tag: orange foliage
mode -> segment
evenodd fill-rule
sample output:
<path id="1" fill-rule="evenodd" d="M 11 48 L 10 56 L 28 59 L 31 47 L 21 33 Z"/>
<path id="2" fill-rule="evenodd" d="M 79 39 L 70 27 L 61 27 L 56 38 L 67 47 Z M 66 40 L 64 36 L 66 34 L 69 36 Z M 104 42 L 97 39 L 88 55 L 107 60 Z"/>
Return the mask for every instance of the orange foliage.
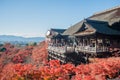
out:
<path id="1" fill-rule="evenodd" d="M 32 52 L 32 56 L 33 60 L 35 63 L 36 64 L 42 65 L 45 64 L 43 63 L 47 61 L 47 53 L 48 55 L 47 48 L 47 43 L 44 41 L 40 43 L 41 44 L 36 47 L 35 46 Z"/>
<path id="2" fill-rule="evenodd" d="M 77 66 L 73 66 L 75 65 L 69 63 L 61 65 L 59 61 L 57 60 L 52 60 L 48 62 L 47 61 L 47 52 L 46 47 L 47 49 L 47 45 L 44 40 L 43 42 L 39 43 L 41 44 L 37 46 L 28 46 L 23 49 L 19 49 L 13 46 L 14 45 L 7 44 L 3 46 L 7 49 L 7 50 L 1 54 L 0 59 L 0 80 L 106 80 L 106 78 L 111 78 L 120 77 L 120 57 L 114 57 L 102 59 L 95 59 L 93 63 L 86 64 L 82 64 Z M 45 63 L 46 62 L 48 63 Z"/>

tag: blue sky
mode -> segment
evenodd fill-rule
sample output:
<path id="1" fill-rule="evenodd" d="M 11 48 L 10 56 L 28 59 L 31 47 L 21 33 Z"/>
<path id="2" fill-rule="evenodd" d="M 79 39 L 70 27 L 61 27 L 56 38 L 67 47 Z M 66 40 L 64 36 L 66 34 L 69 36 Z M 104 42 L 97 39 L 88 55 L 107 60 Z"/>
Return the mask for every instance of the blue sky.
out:
<path id="1" fill-rule="evenodd" d="M 120 5 L 120 0 L 0 0 L 0 35 L 14 35 L 28 37 L 45 36 L 46 31 L 51 28 L 67 28 L 82 20 L 83 19 L 88 17 L 99 11 L 103 11 L 103 10 L 111 8 Z"/>

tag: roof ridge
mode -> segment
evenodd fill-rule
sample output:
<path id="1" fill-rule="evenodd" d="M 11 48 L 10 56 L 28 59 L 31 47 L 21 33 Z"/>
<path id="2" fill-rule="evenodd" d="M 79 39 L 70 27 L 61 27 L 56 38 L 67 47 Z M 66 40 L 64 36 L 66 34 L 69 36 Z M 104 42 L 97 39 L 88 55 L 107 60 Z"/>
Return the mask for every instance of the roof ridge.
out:
<path id="1" fill-rule="evenodd" d="M 49 28 L 52 30 L 65 30 L 67 29 L 59 28 Z"/>
<path id="2" fill-rule="evenodd" d="M 119 6 L 116 6 L 112 8 L 104 10 L 105 11 L 101 11 L 93 14 L 93 16 L 96 15 L 104 13 L 110 11 L 115 10 L 120 8 L 120 4 Z"/>
<path id="3" fill-rule="evenodd" d="M 109 23 L 107 21 L 103 21 L 97 20 L 87 19 L 84 21 L 88 22 L 92 22 L 103 23 Z"/>

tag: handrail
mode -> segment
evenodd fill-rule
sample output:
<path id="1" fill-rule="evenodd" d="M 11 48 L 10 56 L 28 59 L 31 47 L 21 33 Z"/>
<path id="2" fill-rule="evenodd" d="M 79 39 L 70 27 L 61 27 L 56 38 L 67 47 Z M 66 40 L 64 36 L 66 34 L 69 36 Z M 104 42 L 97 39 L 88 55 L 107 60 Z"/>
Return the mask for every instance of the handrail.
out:
<path id="1" fill-rule="evenodd" d="M 78 46 L 74 47 L 68 46 L 48 46 L 48 50 L 49 50 L 61 53 L 67 53 L 76 51 L 77 52 L 90 52 L 94 53 L 99 52 L 108 52 L 109 51 L 108 47 L 99 47 L 99 48 L 87 46 Z"/>

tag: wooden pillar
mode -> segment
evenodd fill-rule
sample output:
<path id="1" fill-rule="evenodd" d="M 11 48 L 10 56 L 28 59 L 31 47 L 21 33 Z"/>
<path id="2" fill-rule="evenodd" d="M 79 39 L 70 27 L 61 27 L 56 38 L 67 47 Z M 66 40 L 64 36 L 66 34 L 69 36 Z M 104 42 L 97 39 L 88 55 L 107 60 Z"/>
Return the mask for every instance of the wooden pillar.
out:
<path id="1" fill-rule="evenodd" d="M 97 38 L 97 34 L 95 37 L 95 47 L 96 51 L 95 51 L 97 54 L 97 45 L 98 43 Z"/>
<path id="2" fill-rule="evenodd" d="M 88 36 L 87 38 L 87 47 L 89 45 Z"/>
<path id="3" fill-rule="evenodd" d="M 83 44 L 82 49 L 85 55 L 85 51 L 84 47 L 85 49 L 85 44 L 84 37 L 82 38 L 83 40 Z"/>
<path id="4" fill-rule="evenodd" d="M 102 52 L 104 49 L 105 42 L 104 44 L 105 41 L 105 38 L 103 36 L 102 41 Z"/>
<path id="5" fill-rule="evenodd" d="M 67 53 L 67 45 L 65 45 L 65 53 Z"/>

